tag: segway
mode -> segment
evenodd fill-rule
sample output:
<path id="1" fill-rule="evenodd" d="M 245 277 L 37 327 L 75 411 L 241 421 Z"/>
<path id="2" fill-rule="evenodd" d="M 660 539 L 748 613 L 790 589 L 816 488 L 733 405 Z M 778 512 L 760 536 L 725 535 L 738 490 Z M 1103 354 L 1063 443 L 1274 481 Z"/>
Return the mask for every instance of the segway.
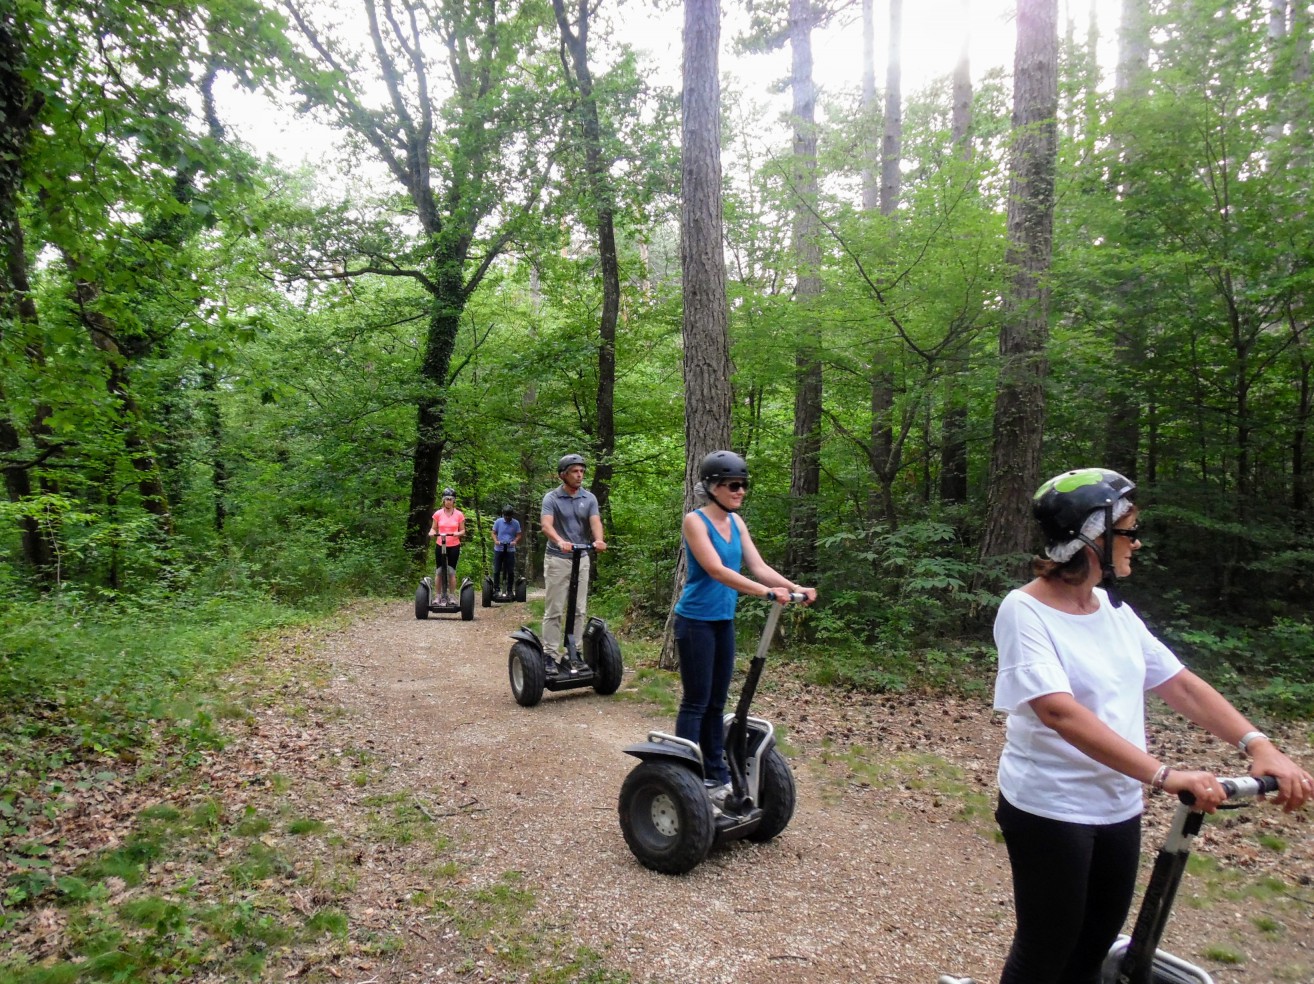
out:
<path id="1" fill-rule="evenodd" d="M 1163 845 L 1158 852 L 1131 936 L 1120 935 L 1109 950 L 1101 969 L 1100 984 L 1214 984 L 1214 978 L 1204 969 L 1157 948 L 1162 938 L 1174 900 L 1188 862 L 1192 842 L 1203 824 L 1204 813 L 1193 809 L 1194 797 L 1187 791 L 1179 794 L 1180 802 Z M 1277 779 L 1269 775 L 1258 779 L 1246 776 L 1220 780 L 1228 801 L 1253 799 L 1263 793 L 1275 792 L 1278 788 Z M 941 975 L 939 984 L 975 984 L 974 979 Z M 1246 804 L 1221 805 L 1219 809 L 1234 809 Z"/>
<path id="2" fill-rule="evenodd" d="M 571 544 L 571 572 L 563 627 L 562 656 L 555 662 L 546 657 L 542 642 L 531 628 L 524 626 L 510 635 L 514 642 L 509 654 L 508 669 L 512 694 L 519 705 L 529 707 L 539 703 L 544 690 L 557 691 L 591 686 L 600 696 L 614 694 L 621 682 L 623 666 L 619 645 L 602 618 L 588 617 L 583 633 L 582 648 L 576 641 L 573 630 L 577 610 L 576 599 L 582 555 L 595 549 L 591 544 Z"/>
<path id="3" fill-rule="evenodd" d="M 511 577 L 511 582 L 504 585 L 496 583 L 492 575 L 486 575 L 483 580 L 481 596 L 481 603 L 484 608 L 491 607 L 493 603 L 500 603 L 525 602 L 527 597 L 527 580 L 523 577 Z"/>
<path id="4" fill-rule="evenodd" d="M 424 577 L 417 588 L 415 599 L 415 617 L 420 620 L 427 619 L 430 613 L 443 614 L 460 613 L 461 620 L 468 621 L 474 619 L 474 585 L 468 577 L 463 580 L 459 589 L 459 601 L 449 596 L 435 595 L 435 585 L 446 585 L 448 572 L 446 548 L 449 544 L 445 542 L 448 537 L 456 538 L 456 543 L 449 545 L 459 545 L 459 538 L 452 534 L 438 534 L 436 546 L 445 548 L 438 551 L 439 559 L 434 578 Z"/>
<path id="5" fill-rule="evenodd" d="M 1165 929 L 1174 899 L 1187 865 L 1192 841 L 1201 828 L 1205 814 L 1192 809 L 1195 797 L 1184 791 L 1164 844 L 1157 855 L 1138 916 L 1130 936 L 1120 936 L 1111 948 L 1101 971 L 1101 984 L 1215 984 L 1206 970 L 1157 949 Z M 1258 779 L 1246 776 L 1220 780 L 1228 801 L 1253 799 L 1261 794 L 1275 792 L 1278 787 L 1276 778 L 1267 775 Z M 1234 803 L 1219 809 L 1232 809 L 1245 804 Z"/>
<path id="6" fill-rule="evenodd" d="M 734 713 L 725 716 L 727 762 L 732 779 L 732 790 L 720 808 L 712 801 L 708 773 L 698 743 L 661 732 L 650 732 L 647 741 L 624 748 L 625 753 L 642 760 L 623 781 L 618 804 L 619 819 L 625 841 L 636 858 L 647 868 L 666 874 L 684 874 L 696 867 L 715 845 L 741 839 L 766 843 L 787 828 L 795 810 L 796 792 L 792 771 L 776 746 L 772 723 L 748 714 L 783 605 L 776 605 L 774 593 L 767 595 L 772 604 L 758 648 L 752 660 Z M 803 601 L 806 595 L 791 592 L 790 600 Z"/>

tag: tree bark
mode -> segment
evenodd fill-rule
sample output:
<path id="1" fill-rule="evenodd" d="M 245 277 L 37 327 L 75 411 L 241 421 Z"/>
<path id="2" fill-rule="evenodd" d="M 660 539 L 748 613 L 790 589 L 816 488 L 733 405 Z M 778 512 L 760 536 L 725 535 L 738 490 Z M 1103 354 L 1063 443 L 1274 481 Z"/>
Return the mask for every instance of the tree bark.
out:
<path id="1" fill-rule="evenodd" d="M 803 581 L 812 580 L 816 570 L 816 544 L 818 533 L 817 497 L 819 493 L 823 383 L 821 359 L 822 335 L 810 311 L 821 294 L 819 228 L 816 212 L 817 192 L 816 162 L 817 143 L 812 45 L 813 10 L 810 0 L 789 0 L 789 33 L 792 57 L 791 87 L 793 95 L 792 124 L 794 128 L 792 178 L 796 199 L 793 221 L 792 246 L 796 272 L 795 303 L 801 323 L 795 361 L 795 410 L 790 494 L 791 498 L 790 530 L 786 565 L 792 576 Z"/>
<path id="2" fill-rule="evenodd" d="M 614 224 L 614 195 L 609 176 L 610 161 L 603 158 L 601 126 L 592 75 L 588 62 L 589 0 L 578 0 L 574 31 L 566 15 L 565 0 L 551 0 L 563 44 L 571 58 L 566 70 L 579 94 L 578 116 L 585 157 L 585 171 L 595 215 L 603 293 L 599 329 L 598 352 L 597 412 L 591 490 L 598 500 L 600 509 L 605 515 L 608 509 L 615 443 L 616 334 L 619 314 L 621 290 Z"/>
<path id="3" fill-rule="evenodd" d="M 967 442 L 968 413 L 965 382 L 970 370 L 970 352 L 966 345 L 948 354 L 949 369 L 945 380 L 940 442 L 939 499 L 945 503 L 966 503 L 968 495 L 968 476 Z M 974 157 L 972 135 L 973 129 L 972 108 L 973 92 L 970 70 L 970 0 L 960 0 L 960 15 L 964 24 L 959 54 L 953 74 L 951 132 L 957 158 L 966 166 Z"/>
<path id="4" fill-rule="evenodd" d="M 731 378 L 723 239 L 720 94 L 719 79 L 720 7 L 718 0 L 686 0 L 684 11 L 681 147 L 681 233 L 683 372 L 685 391 L 685 512 L 697 506 L 694 492 L 700 460 L 711 451 L 731 447 Z M 668 616 L 659 663 L 668 669 L 677 665 L 673 631 L 673 607 Z M 679 551 L 672 602 L 679 597 L 686 576 L 684 549 Z"/>
<path id="5" fill-rule="evenodd" d="M 1023 553 L 1034 541 L 1034 523 L 1030 515 L 1031 494 L 1040 482 L 1040 460 L 1045 407 L 1046 354 L 1050 291 L 1047 279 L 1052 252 L 1056 159 L 1057 66 L 1057 0 L 1018 0 L 1014 85 L 1013 136 L 1007 221 L 1008 241 L 1006 261 L 1012 272 L 1001 313 L 999 378 L 994 410 L 994 425 L 986 524 L 980 553 L 983 559 Z"/>
<path id="6" fill-rule="evenodd" d="M 1144 358 L 1146 328 L 1137 315 L 1139 305 L 1135 296 L 1144 286 L 1137 278 L 1122 285 L 1127 316 L 1115 331 L 1112 339 L 1118 384 L 1108 391 L 1109 411 L 1106 421 L 1104 465 L 1133 479 L 1137 478 L 1140 447 L 1141 404 L 1139 382 Z M 1119 56 L 1115 79 L 1115 100 L 1120 108 L 1146 96 L 1148 90 L 1150 37 L 1149 32 L 1149 0 L 1123 0 L 1119 42 Z M 1119 152 L 1120 162 L 1125 165 L 1129 151 L 1125 146 Z M 1125 199 L 1135 194 L 1134 189 L 1123 187 L 1120 191 Z"/>
<path id="7" fill-rule="evenodd" d="M 0 248 L 4 249 L 0 271 L 0 344 L 15 342 L 5 338 L 5 323 L 24 328 L 24 334 L 34 337 L 39 315 L 31 295 L 24 232 L 18 212 L 18 197 L 23 175 L 23 162 L 44 97 L 31 89 L 23 72 L 28 58 L 16 19 L 0 17 Z M 32 495 L 30 462 L 23 460 L 22 422 L 9 417 L 10 405 L 0 388 L 0 405 L 5 408 L 0 418 L 0 457 L 8 499 L 16 503 Z M 53 559 L 51 545 L 33 516 L 23 516 L 19 522 L 23 557 L 39 578 L 48 578 Z M 25 339 L 20 338 L 29 359 L 40 358 Z M 35 426 L 40 427 L 44 408 L 38 408 Z"/>

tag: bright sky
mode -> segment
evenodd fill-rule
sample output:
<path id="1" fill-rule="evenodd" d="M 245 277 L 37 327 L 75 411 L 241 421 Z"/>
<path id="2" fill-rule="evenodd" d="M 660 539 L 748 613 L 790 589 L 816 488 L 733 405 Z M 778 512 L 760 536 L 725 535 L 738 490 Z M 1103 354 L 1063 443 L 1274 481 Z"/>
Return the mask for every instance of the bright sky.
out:
<path id="1" fill-rule="evenodd" d="M 905 0 L 903 12 L 903 64 L 905 97 L 934 78 L 952 71 L 961 46 L 964 0 Z M 289 165 L 321 161 L 333 136 L 293 116 L 286 108 L 274 109 L 262 98 L 235 92 L 226 100 L 232 108 L 225 115 L 242 137 L 262 152 L 276 155 Z M 679 89 L 683 4 L 657 11 L 648 0 L 603 0 L 602 12 L 617 19 L 621 38 L 652 57 L 655 78 L 675 89 Z M 853 0 L 852 7 L 833 25 L 814 34 L 815 78 L 823 90 L 860 87 L 863 49 L 860 0 Z M 1011 72 L 1015 39 L 1014 12 L 1017 0 L 970 0 L 970 58 L 974 79 L 999 65 Z M 723 18 L 721 68 L 741 78 L 749 90 L 759 85 L 765 97 L 767 86 L 789 73 L 789 50 L 737 58 L 730 53 L 730 41 L 743 14 L 744 0 L 722 0 Z M 1099 5 L 1102 62 L 1111 69 L 1115 53 L 1118 12 L 1116 0 L 1059 0 L 1060 35 L 1071 18 L 1078 38 L 1085 38 L 1092 5 Z M 874 0 L 876 79 L 878 91 L 884 84 L 888 23 L 887 0 Z"/>

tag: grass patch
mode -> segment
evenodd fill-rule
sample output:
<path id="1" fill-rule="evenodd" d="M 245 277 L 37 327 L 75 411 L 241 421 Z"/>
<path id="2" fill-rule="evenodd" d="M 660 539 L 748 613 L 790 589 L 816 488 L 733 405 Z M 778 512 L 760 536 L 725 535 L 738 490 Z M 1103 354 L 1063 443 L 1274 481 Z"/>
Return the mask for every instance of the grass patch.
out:
<path id="1" fill-rule="evenodd" d="M 1288 845 L 1285 839 L 1277 835 L 1266 833 L 1262 833 L 1257 836 L 1257 842 L 1265 848 L 1276 853 L 1281 854 L 1286 852 Z"/>
<path id="2" fill-rule="evenodd" d="M 616 695 L 623 699 L 640 701 L 654 705 L 662 714 L 674 718 L 679 706 L 681 685 L 678 673 L 645 666 L 632 673 Z"/>
<path id="3" fill-rule="evenodd" d="M 1234 966 L 1245 962 L 1244 956 L 1229 948 L 1218 945 L 1211 945 L 1204 949 L 1203 954 L 1206 959 L 1225 965 Z"/>
<path id="4" fill-rule="evenodd" d="M 233 716 L 234 708 L 212 694 L 217 676 L 249 652 L 258 633 L 305 621 L 307 615 L 258 596 L 181 594 L 177 597 L 106 603 L 69 591 L 42 601 L 0 601 L 0 690 L 7 697 L 0 709 L 0 839 L 21 838 L 35 818 L 56 808 L 58 789 L 48 784 L 52 773 L 73 774 L 80 786 L 115 779 L 119 770 L 161 766 L 161 759 L 197 763 L 200 752 L 223 745 L 215 720 Z"/>
<path id="5" fill-rule="evenodd" d="M 940 756 L 927 753 L 907 753 L 893 756 L 875 753 L 858 744 L 839 750 L 828 739 L 823 744 L 815 765 L 821 774 L 822 784 L 833 786 L 838 782 L 854 783 L 878 789 L 898 787 L 926 792 L 938 801 L 954 804 L 950 815 L 959 821 L 970 822 L 993 818 L 993 804 L 990 796 L 965 780 L 964 770 Z"/>

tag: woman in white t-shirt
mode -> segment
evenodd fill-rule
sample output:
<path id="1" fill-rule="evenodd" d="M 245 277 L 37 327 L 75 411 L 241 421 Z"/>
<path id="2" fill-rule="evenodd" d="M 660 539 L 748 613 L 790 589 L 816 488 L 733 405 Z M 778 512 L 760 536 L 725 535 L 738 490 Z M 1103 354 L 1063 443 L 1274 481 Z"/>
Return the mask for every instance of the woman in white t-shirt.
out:
<path id="1" fill-rule="evenodd" d="M 1140 547 L 1133 483 L 1116 472 L 1091 467 L 1064 473 L 1044 483 L 1035 495 L 1032 508 L 1046 538 L 1045 554 L 1033 563 L 1034 580 L 1005 597 L 993 626 L 999 660 L 994 704 L 1008 714 L 1006 740 L 999 766 L 1000 799 L 996 815 L 1007 847 L 1012 870 L 1017 927 L 1000 984 L 1096 984 L 1104 957 L 1130 909 L 1139 858 L 1143 786 L 1171 793 L 1190 791 L 1208 813 L 1225 800 L 1217 779 L 1210 772 L 1173 769 L 1145 751 L 1144 693 L 1151 690 L 1181 715 L 1252 756 L 1251 775 L 1276 775 L 1280 785 L 1274 799 L 1289 811 L 1300 808 L 1311 795 L 1311 776 L 1284 755 L 1217 691 L 1185 667 L 1118 596 L 1117 579 L 1130 575 L 1133 555 Z"/>

